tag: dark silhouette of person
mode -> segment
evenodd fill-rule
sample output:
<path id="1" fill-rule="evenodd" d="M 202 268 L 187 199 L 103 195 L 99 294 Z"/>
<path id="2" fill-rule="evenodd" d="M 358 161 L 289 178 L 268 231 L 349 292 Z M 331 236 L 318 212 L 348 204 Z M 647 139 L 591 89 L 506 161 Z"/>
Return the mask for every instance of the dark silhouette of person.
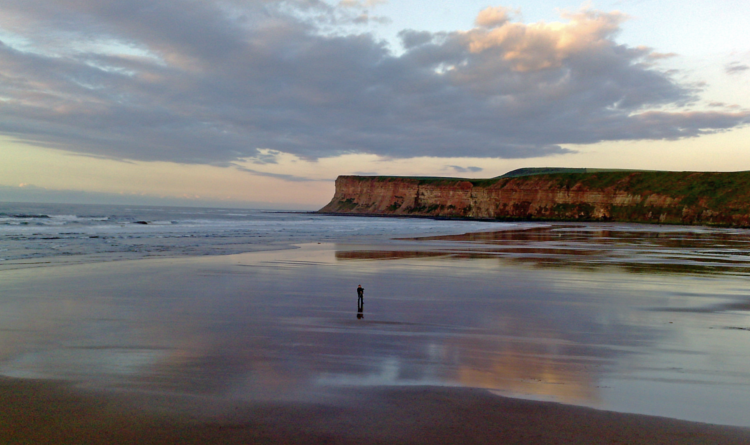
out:
<path id="1" fill-rule="evenodd" d="M 358 311 L 362 313 L 363 308 L 363 304 L 364 288 L 362 288 L 361 284 L 357 286 L 358 304 Z"/>

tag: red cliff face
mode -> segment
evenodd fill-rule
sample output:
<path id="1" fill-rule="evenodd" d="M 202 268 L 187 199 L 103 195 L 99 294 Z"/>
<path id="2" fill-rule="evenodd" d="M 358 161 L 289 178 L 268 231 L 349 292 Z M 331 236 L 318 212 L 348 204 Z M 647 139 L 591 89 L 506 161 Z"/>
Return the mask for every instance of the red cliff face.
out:
<path id="1" fill-rule="evenodd" d="M 336 190 L 332 201 L 318 212 L 324 213 L 447 217 L 485 219 L 620 221 L 684 224 L 710 224 L 734 226 L 750 226 L 750 173 L 619 172 L 615 173 L 567 174 L 554 174 L 480 180 L 444 178 L 375 177 L 341 176 L 336 180 Z"/>

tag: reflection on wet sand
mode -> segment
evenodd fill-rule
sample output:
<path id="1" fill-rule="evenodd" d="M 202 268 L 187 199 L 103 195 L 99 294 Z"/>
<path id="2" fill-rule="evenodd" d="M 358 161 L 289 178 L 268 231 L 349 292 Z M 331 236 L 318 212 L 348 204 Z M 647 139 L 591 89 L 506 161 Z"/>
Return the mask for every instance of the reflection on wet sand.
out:
<path id="1" fill-rule="evenodd" d="M 655 226 L 618 226 L 605 230 L 587 225 L 566 225 L 560 224 L 526 229 L 401 239 L 414 242 L 400 247 L 404 250 L 379 250 L 337 251 L 336 258 L 340 260 L 381 260 L 448 256 L 458 259 L 477 259 L 496 258 L 501 261 L 546 268 L 575 268 L 585 270 L 615 267 L 633 273 L 720 274 L 750 275 L 750 232 L 738 229 L 713 229 L 699 228 L 689 231 L 683 228 L 672 227 L 665 229 Z"/>
<path id="2" fill-rule="evenodd" d="M 685 249 L 669 237 L 691 238 L 680 230 L 657 237 L 639 236 L 624 230 L 585 230 L 584 226 L 553 226 L 536 230 L 400 241 L 381 246 L 307 245 L 295 250 L 243 254 L 238 256 L 77 266 L 4 272 L 0 287 L 0 374 L 17 377 L 59 378 L 103 386 L 265 400 L 299 397 L 321 385 L 460 385 L 612 409 L 647 412 L 656 381 L 660 400 L 673 401 L 653 414 L 738 424 L 736 413 L 750 409 L 750 357 L 741 351 L 750 350 L 745 299 L 748 278 L 736 267 L 718 277 L 705 273 L 707 255 L 722 256 L 709 246 L 712 231 L 693 238 Z M 747 244 L 744 233 L 716 232 L 723 253 L 742 250 Z M 355 320 L 351 312 L 357 282 L 367 289 L 368 312 L 358 300 Z M 679 275 L 661 274 L 664 268 L 680 266 L 702 264 L 704 269 L 679 269 Z M 710 416 L 683 411 L 691 402 L 711 410 Z M 641 276 L 621 273 L 639 269 Z M 695 308 L 727 308 L 703 312 Z"/>
<path id="3" fill-rule="evenodd" d="M 443 257 L 451 254 L 446 252 L 416 251 L 384 250 L 368 250 L 366 251 L 336 251 L 335 254 L 336 259 L 341 260 L 360 260 L 364 259 L 369 260 L 393 260 L 409 258 L 420 258 Z"/>
<path id="4" fill-rule="evenodd" d="M 621 243 L 633 246 L 642 245 L 652 245 L 664 248 L 680 248 L 691 249 L 702 248 L 719 249 L 724 246 L 738 248 L 750 246 L 750 233 L 743 229 L 712 229 L 701 227 L 668 226 L 607 224 L 593 225 L 589 224 L 552 224 L 542 227 L 533 226 L 527 228 L 471 233 L 456 235 L 404 238 L 409 240 L 424 241 L 453 241 L 489 244 L 503 244 L 507 242 L 537 242 L 546 243 L 562 240 L 569 243 L 579 241 L 589 243 L 601 243 L 612 244 Z"/>
<path id="5" fill-rule="evenodd" d="M 564 339 L 548 339 L 543 343 L 531 343 L 495 338 L 488 339 L 478 345 L 477 341 L 464 338 L 445 346 L 450 350 L 461 351 L 463 359 L 457 370 L 456 380 L 464 386 L 493 389 L 503 394 L 530 395 L 539 396 L 564 403 L 598 406 L 600 401 L 597 386 L 597 382 L 601 368 L 608 362 L 607 358 L 591 355 L 581 357 L 566 355 L 560 351 L 555 351 L 555 347 L 568 342 Z M 525 335 L 532 334 L 533 329 L 528 326 L 519 326 Z"/>
<path id="6" fill-rule="evenodd" d="M 6 349 L 0 371 L 7 375 L 97 381 L 108 386 L 137 387 L 212 394 L 240 391 L 257 397 L 275 397 L 300 391 L 312 381 L 355 381 L 372 378 L 380 384 L 407 382 L 462 384 L 528 394 L 543 394 L 562 400 L 596 405 L 595 373 L 589 372 L 615 359 L 621 340 L 613 337 L 606 341 L 616 348 L 586 346 L 589 340 L 569 327 L 590 326 L 589 330 L 601 330 L 587 321 L 591 316 L 585 307 L 568 306 L 562 315 L 515 301 L 518 289 L 494 289 L 488 294 L 481 280 L 471 283 L 463 282 L 461 270 L 441 271 L 426 281 L 400 265 L 379 270 L 370 286 L 377 291 L 370 297 L 374 315 L 364 318 L 364 303 L 357 301 L 357 325 L 349 325 L 335 314 L 350 304 L 349 290 L 331 296 L 342 277 L 357 276 L 373 268 L 329 269 L 324 261 L 308 261 L 306 267 L 285 268 L 276 266 L 299 265 L 306 252 L 267 253 L 275 268 L 262 270 L 243 268 L 240 275 L 213 259 L 181 270 L 134 264 L 134 269 L 112 274 L 116 268 L 105 267 L 74 279 L 59 277 L 36 286 L 58 289 L 60 297 L 47 306 L 48 314 L 36 312 L 36 302 L 19 299 L 4 308 L 9 315 L 15 312 L 19 325 L 35 327 L 22 342 L 11 332 L 0 332 L 0 338 L 16 344 L 14 349 Z M 645 340 L 625 324 L 616 328 L 620 334 L 631 332 L 625 345 Z M 536 300 L 548 298 L 543 290 L 525 287 L 523 294 Z M 553 296 L 548 304 L 569 306 Z M 328 250 L 328 262 L 335 261 L 334 252 Z M 86 291 L 73 282 L 86 282 Z M 109 272 L 104 281 L 100 272 Z M 269 260 L 252 262 L 261 265 Z"/>

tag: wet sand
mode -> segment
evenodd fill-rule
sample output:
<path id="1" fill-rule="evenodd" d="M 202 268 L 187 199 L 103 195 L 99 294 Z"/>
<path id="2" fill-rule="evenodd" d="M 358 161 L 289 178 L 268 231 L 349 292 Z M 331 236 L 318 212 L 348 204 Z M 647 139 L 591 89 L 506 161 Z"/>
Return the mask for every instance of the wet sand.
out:
<path id="1" fill-rule="evenodd" d="M 705 230 L 702 234 L 674 229 L 600 230 L 561 226 L 527 231 L 369 244 L 305 244 L 298 249 L 224 256 L 111 262 L 0 271 L 0 404 L 0 443 L 684 443 L 750 443 L 750 341 L 748 233 Z M 357 314 L 356 284 L 365 287 L 364 311 Z"/>
<path id="2" fill-rule="evenodd" d="M 327 444 L 565 444 L 747 444 L 750 440 L 750 429 L 688 422 L 657 417 L 616 413 L 554 403 L 505 398 L 478 389 L 431 387 L 354 388 L 338 392 L 335 397 L 323 397 L 317 402 L 283 402 L 247 403 L 193 399 L 172 400 L 168 397 L 83 392 L 59 383 L 2 379 L 0 383 L 0 397 L 5 407 L 0 413 L 0 442 L 7 444 L 247 444 L 282 443 Z"/>

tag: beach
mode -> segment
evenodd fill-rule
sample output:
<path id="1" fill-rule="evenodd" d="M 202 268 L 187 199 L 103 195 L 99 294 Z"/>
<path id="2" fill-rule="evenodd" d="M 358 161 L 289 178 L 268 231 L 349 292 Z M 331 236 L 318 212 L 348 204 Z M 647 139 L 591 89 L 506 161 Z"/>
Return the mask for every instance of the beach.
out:
<path id="1" fill-rule="evenodd" d="M 750 444 L 750 1 L 620 1 L 565 3 L 521 0 L 506 4 L 449 0 L 0 0 L 0 445 L 447 444 Z"/>
<path id="2" fill-rule="evenodd" d="M 86 251 L 94 233 L 77 236 L 70 245 L 109 260 L 85 261 L 86 255 L 44 255 L 6 260 L 0 270 L 0 395 L 6 407 L 0 420 L 0 442 L 12 443 L 747 443 L 750 439 L 750 323 L 747 290 L 750 263 L 744 253 L 750 241 L 746 230 L 609 224 L 486 224 L 478 232 L 462 231 L 459 222 L 422 221 L 424 235 L 409 220 L 291 215 L 275 223 L 294 232 L 241 253 L 209 252 L 210 241 L 193 244 L 199 230 L 172 218 L 173 233 L 156 224 L 149 240 L 160 240 L 160 254 Z M 222 244 L 240 250 L 249 233 L 221 237 Z M 365 287 L 363 312 L 358 313 L 356 286 Z M 66 227 L 53 236 L 85 230 Z"/>
<path id="3" fill-rule="evenodd" d="M 10 382 L 4 379 L 0 384 L 0 397 L 15 408 L 0 413 L 0 441 L 9 444 L 166 444 L 248 444 L 302 443 L 307 444 L 451 444 L 456 443 L 479 444 L 495 443 L 512 444 L 746 444 L 750 433 L 747 429 L 688 422 L 658 417 L 616 413 L 553 403 L 498 397 L 481 390 L 438 387 L 410 387 L 345 390 L 334 397 L 322 395 L 317 402 L 209 403 L 204 399 L 185 400 L 117 394 L 93 394 L 74 390 L 61 385 L 31 381 Z"/>

